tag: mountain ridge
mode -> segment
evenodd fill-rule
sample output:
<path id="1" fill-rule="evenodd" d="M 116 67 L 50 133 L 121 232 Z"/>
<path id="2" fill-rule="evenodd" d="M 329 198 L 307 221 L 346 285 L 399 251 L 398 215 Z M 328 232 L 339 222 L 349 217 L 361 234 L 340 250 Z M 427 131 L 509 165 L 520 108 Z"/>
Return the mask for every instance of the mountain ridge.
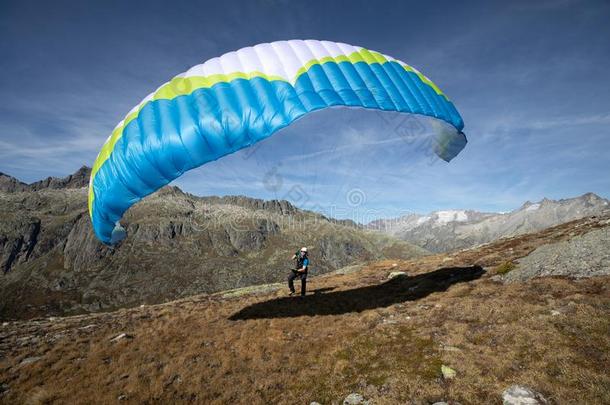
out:
<path id="1" fill-rule="evenodd" d="M 185 192 L 175 186 L 166 186 L 130 209 L 121 222 L 129 236 L 115 247 L 104 246 L 93 235 L 86 205 L 89 168 L 83 167 L 73 174 L 62 178 L 48 178 L 28 185 L 6 175 L 0 175 L 0 270 L 0 291 L 5 299 L 0 304 L 0 317 L 32 317 L 43 313 L 60 314 L 110 310 L 120 307 L 160 302 L 185 296 L 278 281 L 284 278 L 292 250 L 304 245 L 311 248 L 317 274 L 329 272 L 353 263 L 390 258 L 400 259 L 421 257 L 432 251 L 457 250 L 479 245 L 504 237 L 533 231 L 582 216 L 597 214 L 607 201 L 591 192 L 575 199 L 528 201 L 518 209 L 505 214 L 482 213 L 472 210 L 445 210 L 424 216 L 415 214 L 405 217 L 407 226 L 402 228 L 409 238 L 390 227 L 382 233 L 349 221 L 336 220 L 315 212 L 302 210 L 285 200 L 262 200 L 244 196 L 200 197 Z M 531 214 L 547 212 L 541 221 Z M 378 227 L 389 223 L 380 220 L 374 223 Z"/>
<path id="2" fill-rule="evenodd" d="M 103 311 L 148 303 L 155 303 L 186 296 L 283 280 L 292 265 L 290 257 L 294 251 L 304 245 L 310 248 L 315 273 L 320 274 L 335 270 L 351 263 L 390 258 L 412 258 L 430 254 L 425 250 L 402 241 L 330 219 L 320 214 L 299 209 L 287 201 L 254 199 L 243 196 L 199 197 L 186 193 L 174 186 L 166 186 L 130 209 L 121 221 L 129 236 L 115 246 L 106 246 L 100 243 L 93 234 L 87 209 L 86 168 L 60 180 L 53 178 L 23 186 L 3 176 L 9 186 L 0 191 L 0 293 L 4 299 L 0 303 L 0 318 L 25 318 L 45 314 L 61 315 L 72 313 Z"/>
<path id="3" fill-rule="evenodd" d="M 610 201 L 590 192 L 577 197 L 555 200 L 544 198 L 537 202 L 526 201 L 518 208 L 509 212 L 501 213 L 481 212 L 467 209 L 434 211 L 427 214 L 411 214 L 396 218 L 372 221 L 366 224 L 366 228 L 390 235 L 437 253 L 472 247 L 504 237 L 518 235 L 539 230 L 562 223 L 607 211 L 610 207 Z"/>
<path id="4" fill-rule="evenodd" d="M 84 165 L 74 172 L 74 173 L 64 177 L 49 177 L 28 184 L 6 173 L 0 172 L 0 191 L 9 192 L 14 192 L 35 191 L 48 188 L 52 189 L 79 188 L 88 186 L 91 168 L 85 165 Z"/>

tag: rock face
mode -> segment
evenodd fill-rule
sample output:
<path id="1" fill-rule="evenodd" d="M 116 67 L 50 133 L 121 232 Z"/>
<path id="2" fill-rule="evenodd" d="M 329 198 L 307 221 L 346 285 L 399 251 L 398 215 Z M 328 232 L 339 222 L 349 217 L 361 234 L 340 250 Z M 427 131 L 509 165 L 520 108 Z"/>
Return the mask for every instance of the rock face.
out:
<path id="1" fill-rule="evenodd" d="M 32 252 L 37 241 L 37 237 L 40 231 L 40 219 L 33 217 L 29 218 L 18 218 L 14 221 L 3 222 L 2 227 L 3 232 L 0 236 L 0 268 L 5 274 L 13 266 L 27 261 Z"/>
<path id="2" fill-rule="evenodd" d="M 128 211 L 122 222 L 128 237 L 114 247 L 105 246 L 96 239 L 92 231 L 86 205 L 89 168 L 83 168 L 74 174 L 63 179 L 49 179 L 29 185 L 4 175 L 0 176 L 0 318 L 19 318 L 95 311 L 160 302 L 186 296 L 285 280 L 288 269 L 293 265 L 290 259 L 295 249 L 304 245 L 310 248 L 313 274 L 329 272 L 352 263 L 392 257 L 405 259 L 422 256 L 428 252 L 406 242 L 343 223 L 336 222 L 316 213 L 300 210 L 286 201 L 266 201 L 244 197 L 196 197 L 183 192 L 178 187 L 167 187 L 148 197 Z"/>
<path id="3" fill-rule="evenodd" d="M 28 185 L 18 180 L 13 177 L 0 172 L 0 191 L 10 192 L 23 191 L 28 190 Z"/>
<path id="4" fill-rule="evenodd" d="M 471 247 L 490 242 L 504 237 L 520 235 L 536 231 L 584 217 L 601 214 L 610 209 L 610 201 L 591 193 L 576 198 L 560 200 L 554 200 L 544 199 L 537 203 L 526 202 L 517 210 L 507 213 L 485 213 L 467 210 L 439 211 L 424 215 L 413 214 L 395 219 L 372 221 L 367 227 L 410 242 L 433 252 L 444 252 Z"/>
<path id="5" fill-rule="evenodd" d="M 518 260 L 517 268 L 511 271 L 502 277 L 506 281 L 525 281 L 534 277 L 549 276 L 564 276 L 576 278 L 610 275 L 610 227 L 604 227 L 573 238 L 569 240 L 541 246 L 525 257 Z"/>

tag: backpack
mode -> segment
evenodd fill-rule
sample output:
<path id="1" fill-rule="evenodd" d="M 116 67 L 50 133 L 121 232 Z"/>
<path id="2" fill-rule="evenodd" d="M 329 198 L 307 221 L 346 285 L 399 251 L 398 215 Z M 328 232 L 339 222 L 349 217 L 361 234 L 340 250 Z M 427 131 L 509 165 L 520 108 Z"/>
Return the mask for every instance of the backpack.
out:
<path id="1" fill-rule="evenodd" d="M 300 251 L 297 251 L 296 256 L 296 262 L 295 269 L 299 269 L 303 267 L 303 265 L 304 259 L 308 259 L 308 271 L 309 269 L 310 261 L 307 255 L 301 258 Z"/>

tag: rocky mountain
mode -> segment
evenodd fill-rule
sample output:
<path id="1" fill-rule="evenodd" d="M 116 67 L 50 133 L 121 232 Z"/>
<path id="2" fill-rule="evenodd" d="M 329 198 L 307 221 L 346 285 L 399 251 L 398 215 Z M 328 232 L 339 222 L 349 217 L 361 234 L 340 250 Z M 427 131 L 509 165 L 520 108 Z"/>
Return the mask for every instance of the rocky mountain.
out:
<path id="1" fill-rule="evenodd" d="M 14 318 L 93 311 L 160 302 L 179 297 L 283 280 L 292 264 L 290 258 L 295 250 L 304 245 L 310 248 L 313 274 L 325 273 L 352 263 L 388 258 L 413 258 L 428 254 L 425 250 L 391 237 L 334 221 L 316 213 L 301 210 L 286 201 L 266 201 L 244 197 L 198 197 L 182 192 L 178 187 L 166 187 L 130 209 L 122 221 L 128 237 L 114 248 L 98 243 L 92 231 L 86 205 L 89 168 L 83 167 L 74 174 L 62 179 L 51 178 L 28 185 L 6 175 L 0 177 L 0 318 Z"/>
<path id="2" fill-rule="evenodd" d="M 509 213 L 488 213 L 466 210 L 437 211 L 426 215 L 413 214 L 393 219 L 373 221 L 367 225 L 367 229 L 373 229 L 409 242 L 434 252 L 444 252 L 471 247 L 490 242 L 501 238 L 533 232 L 552 226 L 588 216 L 600 214 L 610 209 L 609 201 L 592 193 L 588 193 L 579 197 L 568 199 L 556 200 L 544 199 L 536 203 L 526 202 L 519 208 Z"/>

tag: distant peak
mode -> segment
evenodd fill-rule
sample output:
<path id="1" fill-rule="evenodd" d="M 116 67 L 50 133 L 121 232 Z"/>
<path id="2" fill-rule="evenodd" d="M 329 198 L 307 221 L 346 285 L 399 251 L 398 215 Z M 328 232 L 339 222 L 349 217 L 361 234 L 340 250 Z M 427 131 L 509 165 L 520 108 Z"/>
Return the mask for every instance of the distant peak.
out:
<path id="1" fill-rule="evenodd" d="M 178 186 L 174 186 L 168 185 L 161 188 L 157 191 L 157 195 L 161 196 L 166 195 L 174 195 L 172 196 L 181 195 L 185 195 L 185 194 L 182 189 L 181 190 Z"/>
<path id="2" fill-rule="evenodd" d="M 83 165 L 71 175 L 62 178 L 56 177 L 49 177 L 43 180 L 30 184 L 29 188 L 34 191 L 44 189 L 59 189 L 80 188 L 87 187 L 88 185 L 91 172 L 91 168 L 87 166 Z"/>
<path id="3" fill-rule="evenodd" d="M 605 199 L 596 194 L 592 192 L 587 192 L 580 197 L 581 199 L 594 200 L 603 200 Z"/>
<path id="4" fill-rule="evenodd" d="M 539 205 L 546 205 L 556 203 L 556 201 L 545 197 L 540 201 Z"/>
<path id="5" fill-rule="evenodd" d="M 546 197 L 537 202 L 526 201 L 517 211 L 534 211 L 541 207 L 551 207 L 568 204 L 578 204 L 607 205 L 609 201 L 592 192 L 588 192 L 580 196 L 558 200 L 550 199 Z"/>
<path id="6" fill-rule="evenodd" d="M 532 211 L 536 210 L 542 206 L 555 203 L 556 201 L 544 197 L 544 198 L 536 202 L 531 202 L 533 201 L 528 200 L 519 207 L 516 211 L 521 211 L 525 210 L 528 211 Z"/>
<path id="7" fill-rule="evenodd" d="M 83 164 L 73 175 L 73 176 L 78 174 L 81 175 L 85 175 L 90 176 L 92 171 L 91 167 L 84 165 Z"/>

